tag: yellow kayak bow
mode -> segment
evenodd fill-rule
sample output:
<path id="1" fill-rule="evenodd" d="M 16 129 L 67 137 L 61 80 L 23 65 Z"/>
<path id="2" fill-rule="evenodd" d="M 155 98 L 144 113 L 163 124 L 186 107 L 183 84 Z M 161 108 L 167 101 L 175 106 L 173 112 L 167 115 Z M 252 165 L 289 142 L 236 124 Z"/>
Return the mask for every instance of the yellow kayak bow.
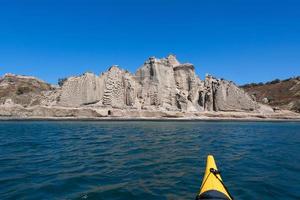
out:
<path id="1" fill-rule="evenodd" d="M 199 192 L 196 198 L 196 200 L 208 199 L 213 200 L 233 200 L 233 198 L 228 191 L 222 180 L 222 179 L 218 170 L 213 156 L 208 154 L 207 159 L 205 172 Z"/>

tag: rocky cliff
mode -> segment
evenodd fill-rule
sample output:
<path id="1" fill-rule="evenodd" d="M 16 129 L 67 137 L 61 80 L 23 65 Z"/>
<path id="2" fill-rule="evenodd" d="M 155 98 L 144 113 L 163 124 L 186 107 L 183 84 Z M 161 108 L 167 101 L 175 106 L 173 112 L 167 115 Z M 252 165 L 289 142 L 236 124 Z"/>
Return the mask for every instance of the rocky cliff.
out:
<path id="1" fill-rule="evenodd" d="M 0 102 L 4 111 L 0 111 L 0 115 L 5 116 L 18 116 L 18 112 L 25 116 L 59 117 L 63 116 L 68 117 L 103 117 L 107 116 L 132 117 L 180 117 L 201 115 L 201 113 L 214 112 L 226 112 L 228 113 L 237 112 L 265 114 L 271 114 L 274 112 L 271 107 L 258 103 L 239 87 L 230 81 L 215 78 L 210 75 L 206 75 L 205 79 L 201 80 L 195 73 L 195 69 L 193 65 L 189 63 L 180 63 L 173 54 L 161 59 L 153 57 L 149 58 L 134 74 L 128 72 L 116 66 L 110 67 L 107 72 L 97 75 L 90 73 L 86 73 L 80 76 L 74 77 L 70 77 L 64 81 L 61 87 L 54 87 L 37 79 L 12 75 L 5 75 L 0 81 Z M 18 92 L 24 85 L 30 89 L 26 90 L 26 103 L 19 100 L 25 92 Z M 21 81 L 26 78 L 27 82 Z"/>
<path id="2" fill-rule="evenodd" d="M 66 80 L 61 89 L 61 97 L 58 105 L 73 107 L 74 106 L 81 106 L 91 104 L 97 104 L 97 106 L 126 109 L 153 110 L 162 110 L 192 112 L 203 111 L 253 111 L 261 109 L 259 104 L 250 98 L 248 94 L 231 82 L 224 80 L 216 79 L 208 74 L 203 82 L 195 73 L 193 65 L 188 63 L 180 64 L 174 56 L 171 55 L 166 58 L 160 59 L 152 57 L 143 64 L 134 75 L 121 69 L 116 66 L 112 66 L 108 71 L 99 76 L 89 73 L 87 73 L 79 77 L 71 77 Z"/>

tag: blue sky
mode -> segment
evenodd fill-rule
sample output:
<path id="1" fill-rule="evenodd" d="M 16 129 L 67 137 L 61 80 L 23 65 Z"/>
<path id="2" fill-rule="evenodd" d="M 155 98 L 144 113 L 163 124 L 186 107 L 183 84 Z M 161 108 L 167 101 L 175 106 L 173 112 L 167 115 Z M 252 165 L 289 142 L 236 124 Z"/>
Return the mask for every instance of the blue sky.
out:
<path id="1" fill-rule="evenodd" d="M 257 82 L 300 75 L 300 1 L 285 0 L 281 1 L 271 0 L 208 0 L 204 1 L 178 0 L 102 0 L 58 0 L 0 0 L 0 75 L 9 72 L 18 74 L 33 75 L 51 83 L 56 83 L 58 78 L 80 74 L 86 71 L 90 71 L 98 74 L 114 64 L 133 72 L 150 56 L 164 57 L 171 53 L 175 54 L 181 62 L 190 62 L 194 64 L 198 75 L 203 79 L 205 73 L 235 81 L 239 84 L 250 82 Z"/>

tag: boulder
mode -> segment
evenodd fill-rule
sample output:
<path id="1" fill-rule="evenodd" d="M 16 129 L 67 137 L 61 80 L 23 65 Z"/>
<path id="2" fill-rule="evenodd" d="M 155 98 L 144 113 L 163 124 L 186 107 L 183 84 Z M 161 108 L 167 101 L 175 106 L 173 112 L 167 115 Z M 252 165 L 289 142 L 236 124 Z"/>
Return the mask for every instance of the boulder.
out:
<path id="1" fill-rule="evenodd" d="M 269 99 L 266 97 L 262 99 L 262 103 L 267 104 L 269 103 Z"/>

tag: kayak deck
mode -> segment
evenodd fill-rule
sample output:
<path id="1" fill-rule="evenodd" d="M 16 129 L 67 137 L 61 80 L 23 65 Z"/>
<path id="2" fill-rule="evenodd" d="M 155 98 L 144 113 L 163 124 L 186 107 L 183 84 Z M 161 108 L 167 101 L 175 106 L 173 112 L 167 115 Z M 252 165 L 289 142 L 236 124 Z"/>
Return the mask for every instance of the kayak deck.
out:
<path id="1" fill-rule="evenodd" d="M 233 199 L 227 190 L 224 184 L 223 183 L 222 179 L 218 170 L 213 156 L 208 154 L 207 158 L 206 167 L 204 177 L 201 185 L 200 190 L 196 198 L 197 200 L 206 199 L 212 199 L 210 200 L 216 199 L 233 200 Z"/>

